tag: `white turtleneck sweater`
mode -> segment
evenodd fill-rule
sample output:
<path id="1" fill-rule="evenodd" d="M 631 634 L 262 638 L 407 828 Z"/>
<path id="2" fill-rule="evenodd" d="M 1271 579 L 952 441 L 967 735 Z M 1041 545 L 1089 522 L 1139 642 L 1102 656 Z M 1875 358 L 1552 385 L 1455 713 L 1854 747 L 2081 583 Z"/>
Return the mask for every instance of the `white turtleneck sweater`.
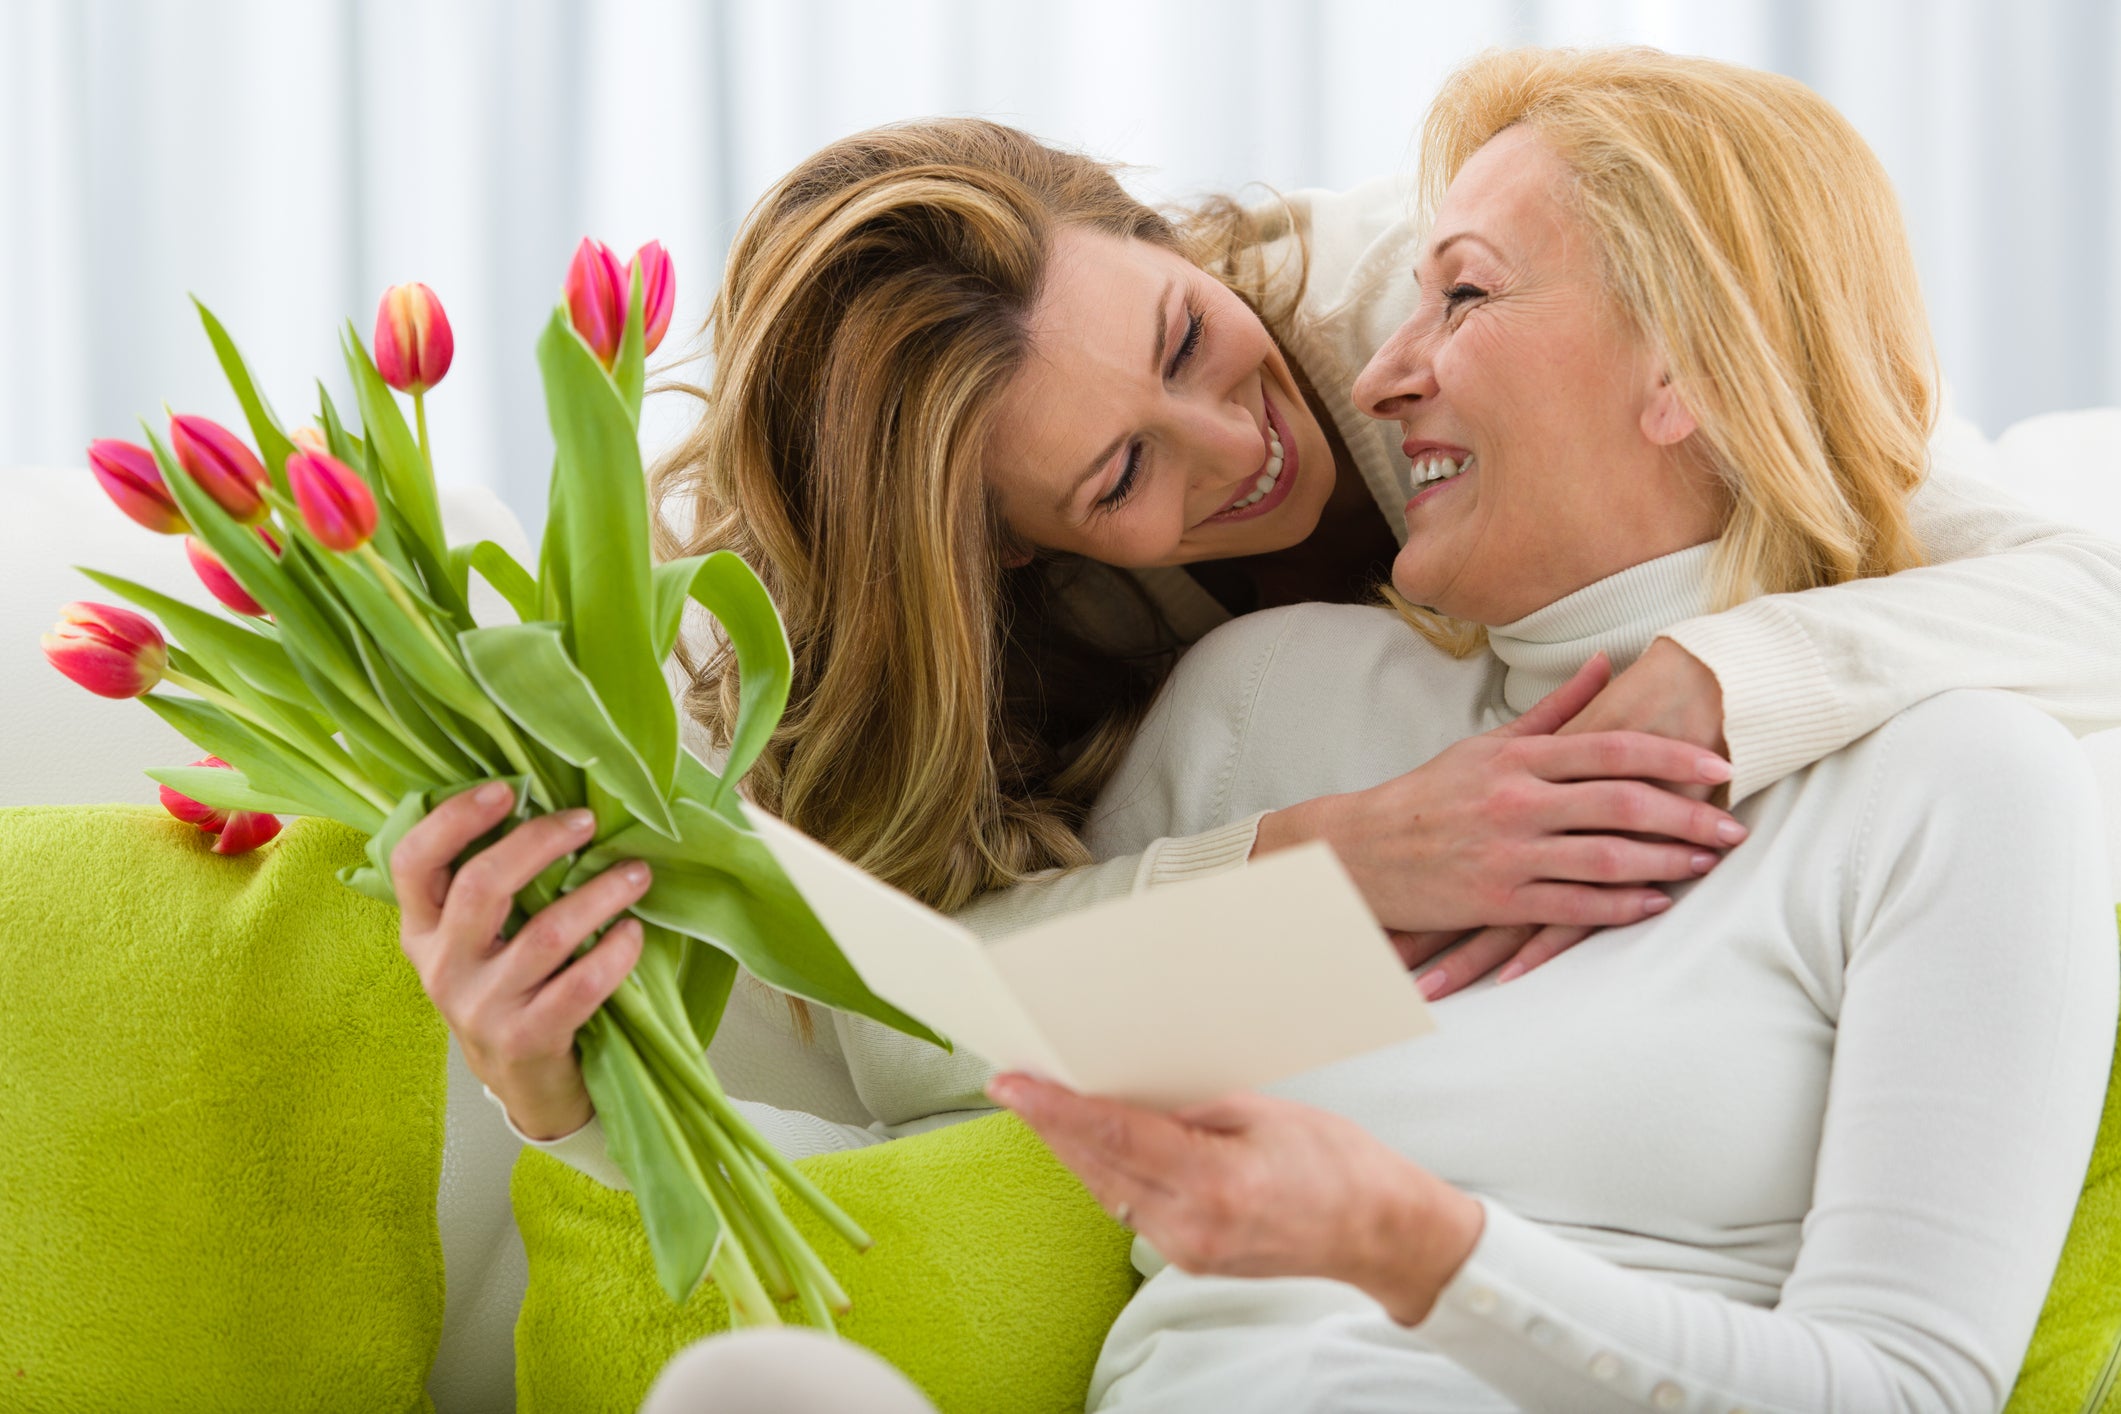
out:
<path id="1" fill-rule="evenodd" d="M 1350 1116 L 1405 1156 L 1483 1200 L 1487 1226 L 1473 1254 L 1421 1328 L 1402 1329 L 1362 1292 L 1330 1281 L 1194 1278 L 1136 1250 L 1148 1280 L 1110 1333 L 1093 1381 L 1092 1409 L 1118 1411 L 1567 1411 L 1951 1411 L 2000 1409 L 2029 1339 L 2080 1188 L 2105 1086 L 2116 999 L 2116 945 L 2095 801 L 2068 733 L 2019 700 L 1988 692 L 1936 696 L 1736 807 L 1753 834 L 1657 919 L 1606 932 L 1517 982 L 1479 985 L 1438 1004 L 1436 1034 L 1294 1079 L 1276 1093 Z M 1090 835 L 1099 853 L 1117 853 L 1412 769 L 1454 742 L 1512 719 L 1601 648 L 1622 664 L 1706 601 L 1706 545 L 1633 568 L 1493 633 L 1491 654 L 1448 660 L 1381 608 L 1311 605 L 1252 615 L 1212 634 L 1184 660 L 1110 788 Z"/>

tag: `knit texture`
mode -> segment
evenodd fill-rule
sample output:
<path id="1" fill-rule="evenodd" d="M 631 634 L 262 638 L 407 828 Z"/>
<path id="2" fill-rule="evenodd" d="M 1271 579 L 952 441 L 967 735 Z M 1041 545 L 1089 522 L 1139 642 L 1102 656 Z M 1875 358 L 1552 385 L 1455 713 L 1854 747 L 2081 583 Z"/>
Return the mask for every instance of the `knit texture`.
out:
<path id="1" fill-rule="evenodd" d="M 868 1231 L 876 1245 L 859 1256 L 784 1193 L 782 1201 L 854 1302 L 839 1331 L 892 1362 L 947 1414 L 1081 1414 L 1100 1341 L 1139 1280 L 1128 1260 L 1130 1239 L 1013 1116 L 997 1115 L 879 1146 L 803 1160 L 798 1166 Z M 706 1283 L 682 1306 L 673 1306 L 658 1288 L 634 1200 L 535 1150 L 525 1150 L 515 1169 L 512 1196 L 529 1259 L 529 1288 L 517 1329 L 517 1406 L 521 1414 L 631 1414 L 669 1358 L 690 1342 L 727 1327 L 727 1312 L 718 1289 Z"/>
<path id="2" fill-rule="evenodd" d="M 2005 1414 L 2121 1414 L 2121 1385 L 2116 1366 L 2121 1360 L 2121 1038 L 2117 1038 L 2116 1063 L 2085 1185 L 2055 1277 Z M 2102 1378 L 2116 1382 L 2099 1389 Z"/>
<path id="3" fill-rule="evenodd" d="M 339 826 L 303 819 L 258 853 L 225 859 L 160 810 L 129 807 L 32 807 L 0 812 L 0 1200 L 0 1407 L 10 1411 L 205 1410 L 413 1411 L 431 1408 L 423 1386 L 440 1336 L 445 1284 L 434 1204 L 442 1151 L 447 1032 L 397 945 L 397 912 L 342 888 L 333 871 L 361 858 L 359 837 Z"/>

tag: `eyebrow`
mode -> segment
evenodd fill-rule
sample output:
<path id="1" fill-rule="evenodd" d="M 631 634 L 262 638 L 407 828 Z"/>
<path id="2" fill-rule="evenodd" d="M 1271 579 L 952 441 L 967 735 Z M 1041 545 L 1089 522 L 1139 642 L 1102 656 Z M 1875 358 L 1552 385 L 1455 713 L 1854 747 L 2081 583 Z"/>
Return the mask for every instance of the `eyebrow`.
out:
<path id="1" fill-rule="evenodd" d="M 1462 230 L 1445 237 L 1432 246 L 1426 257 L 1432 261 L 1438 259 L 1455 244 L 1461 241 L 1473 241 L 1485 246 L 1493 254 L 1500 258 L 1502 253 L 1492 242 L 1477 232 L 1468 230 Z M 1416 260 L 1416 269 L 1418 273 L 1420 261 Z"/>
<path id="2" fill-rule="evenodd" d="M 1173 294 L 1179 285 L 1175 276 L 1165 287 L 1155 306 L 1156 318 L 1151 369 L 1152 376 L 1161 381 L 1168 338 L 1169 322 L 1167 311 Z M 1069 491 L 1058 505 L 1063 510 L 1080 492 L 1082 487 L 1097 475 L 1126 439 L 1127 434 L 1123 432 L 1100 451 L 1081 474 L 1071 483 Z"/>

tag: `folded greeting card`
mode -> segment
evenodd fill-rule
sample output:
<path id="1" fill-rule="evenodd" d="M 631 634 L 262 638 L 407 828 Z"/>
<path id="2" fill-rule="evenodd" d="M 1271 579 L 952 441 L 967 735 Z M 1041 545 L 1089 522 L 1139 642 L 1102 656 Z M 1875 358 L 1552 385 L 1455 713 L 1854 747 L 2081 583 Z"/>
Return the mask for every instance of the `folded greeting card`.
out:
<path id="1" fill-rule="evenodd" d="M 949 918 L 891 888 L 779 820 L 746 806 L 751 822 L 873 992 L 999 1066 L 1050 1078 L 1077 1090 L 1169 1109 L 1274 1081 L 1421 1035 L 1433 1025 L 1422 997 L 1331 851 L 1321 843 L 1286 851 L 1234 872 L 1161 887 L 1066 915 L 987 944 Z"/>

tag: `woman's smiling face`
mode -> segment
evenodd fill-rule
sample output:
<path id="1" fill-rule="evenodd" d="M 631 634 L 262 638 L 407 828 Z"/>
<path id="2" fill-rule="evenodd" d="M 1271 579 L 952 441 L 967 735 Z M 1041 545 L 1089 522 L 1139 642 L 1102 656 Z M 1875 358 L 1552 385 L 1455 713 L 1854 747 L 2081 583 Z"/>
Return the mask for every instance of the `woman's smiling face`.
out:
<path id="1" fill-rule="evenodd" d="M 1623 569 L 1716 537 L 1726 515 L 1721 486 L 1691 444 L 1695 422 L 1666 377 L 1664 364 L 1608 290 L 1595 236 L 1571 204 L 1572 173 L 1535 134 L 1513 127 L 1491 140 L 1465 164 L 1447 192 L 1417 269 L 1421 302 L 1354 384 L 1355 404 L 1374 417 L 1400 422 L 1416 482 L 1406 509 L 1408 539 L 1394 565 L 1393 585 L 1412 601 L 1473 622 L 1503 625 Z"/>
<path id="2" fill-rule="evenodd" d="M 1297 389 L 1289 365 L 1257 316 L 1223 284 L 1176 253 L 1154 245 L 1079 228 L 1061 230 L 1032 321 L 1031 355 L 1005 391 L 986 453 L 987 480 L 1009 532 L 1025 546 L 1079 554 L 1117 566 L 1136 568 L 1263 553 L 1297 544 L 1317 526 L 1337 474 L 1326 436 Z"/>

